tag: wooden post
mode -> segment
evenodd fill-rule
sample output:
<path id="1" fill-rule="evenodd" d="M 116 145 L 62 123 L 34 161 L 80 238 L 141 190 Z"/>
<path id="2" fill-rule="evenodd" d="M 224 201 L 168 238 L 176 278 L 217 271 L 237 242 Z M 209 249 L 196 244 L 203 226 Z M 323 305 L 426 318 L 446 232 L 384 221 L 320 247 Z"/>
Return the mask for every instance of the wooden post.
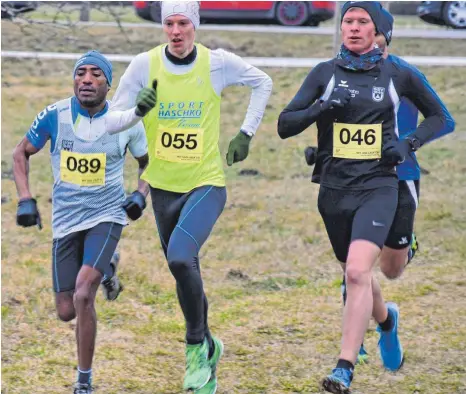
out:
<path id="1" fill-rule="evenodd" d="M 90 1 L 83 1 L 81 5 L 80 14 L 80 21 L 86 21 L 86 22 L 90 20 Z"/>
<path id="2" fill-rule="evenodd" d="M 340 42 L 340 28 L 341 8 L 341 3 L 337 1 L 336 4 L 334 19 L 335 21 L 335 27 L 333 41 L 333 52 L 332 57 L 337 56 L 335 55 L 339 52 Z"/>

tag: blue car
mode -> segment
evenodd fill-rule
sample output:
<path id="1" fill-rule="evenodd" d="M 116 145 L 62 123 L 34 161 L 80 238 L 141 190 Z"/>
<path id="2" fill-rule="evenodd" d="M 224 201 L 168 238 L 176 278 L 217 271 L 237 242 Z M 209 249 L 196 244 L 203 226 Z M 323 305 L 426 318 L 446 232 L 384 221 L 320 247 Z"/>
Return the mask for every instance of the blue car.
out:
<path id="1" fill-rule="evenodd" d="M 446 26 L 458 29 L 466 29 L 466 1 L 422 1 L 421 5 L 417 8 L 417 13 L 420 18 L 426 22 L 433 24 Z"/>

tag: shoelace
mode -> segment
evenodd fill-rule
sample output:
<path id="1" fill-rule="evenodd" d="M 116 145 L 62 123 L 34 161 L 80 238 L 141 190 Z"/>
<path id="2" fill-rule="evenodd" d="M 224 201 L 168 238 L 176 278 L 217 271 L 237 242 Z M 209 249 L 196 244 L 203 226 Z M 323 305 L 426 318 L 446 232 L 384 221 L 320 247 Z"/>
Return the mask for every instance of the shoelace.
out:
<path id="1" fill-rule="evenodd" d="M 347 372 L 341 369 L 336 369 L 333 374 L 338 378 L 343 381 L 345 382 L 348 380 L 350 380 L 350 377 L 351 375 L 349 371 Z"/>
<path id="2" fill-rule="evenodd" d="M 109 291 L 113 291 L 115 288 L 115 284 L 113 278 L 112 278 L 108 279 L 108 280 L 104 282 L 104 285 Z"/>

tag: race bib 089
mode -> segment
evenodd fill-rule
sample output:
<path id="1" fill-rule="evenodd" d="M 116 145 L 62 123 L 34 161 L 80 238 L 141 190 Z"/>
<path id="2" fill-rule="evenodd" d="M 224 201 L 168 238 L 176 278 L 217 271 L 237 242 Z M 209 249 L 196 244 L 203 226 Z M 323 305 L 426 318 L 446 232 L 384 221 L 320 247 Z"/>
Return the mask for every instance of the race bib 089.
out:
<path id="1" fill-rule="evenodd" d="M 203 143 L 204 129 L 168 129 L 160 128 L 158 132 L 155 149 L 156 158 L 167 161 L 182 163 L 197 163 L 202 161 L 203 153 Z"/>
<path id="2" fill-rule="evenodd" d="M 382 124 L 366 124 L 360 125 L 356 124 L 334 123 L 333 128 L 333 157 L 348 159 L 359 159 L 363 160 L 372 159 L 381 159 L 382 141 Z"/>
<path id="3" fill-rule="evenodd" d="M 60 172 L 62 181 L 82 186 L 101 186 L 105 185 L 106 153 L 84 154 L 63 150 L 61 151 L 60 166 Z"/>

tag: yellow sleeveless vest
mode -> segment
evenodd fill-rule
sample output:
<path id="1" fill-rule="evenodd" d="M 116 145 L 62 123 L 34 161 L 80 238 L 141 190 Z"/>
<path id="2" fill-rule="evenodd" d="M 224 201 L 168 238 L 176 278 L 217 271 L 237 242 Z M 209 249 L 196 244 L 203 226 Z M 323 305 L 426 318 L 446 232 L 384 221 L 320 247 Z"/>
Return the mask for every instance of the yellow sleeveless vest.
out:
<path id="1" fill-rule="evenodd" d="M 211 83 L 210 72 L 210 50 L 200 44 L 196 44 L 197 56 L 193 69 L 186 74 L 176 75 L 169 72 L 164 66 L 162 53 L 165 49 L 165 45 L 161 45 L 149 51 L 150 66 L 149 79 L 149 87 L 151 87 L 153 79 L 158 79 L 156 107 L 143 118 L 148 142 L 149 164 L 142 176 L 152 187 L 174 192 L 183 193 L 204 185 L 225 186 L 225 178 L 219 148 L 220 103 L 221 99 L 216 93 Z"/>

